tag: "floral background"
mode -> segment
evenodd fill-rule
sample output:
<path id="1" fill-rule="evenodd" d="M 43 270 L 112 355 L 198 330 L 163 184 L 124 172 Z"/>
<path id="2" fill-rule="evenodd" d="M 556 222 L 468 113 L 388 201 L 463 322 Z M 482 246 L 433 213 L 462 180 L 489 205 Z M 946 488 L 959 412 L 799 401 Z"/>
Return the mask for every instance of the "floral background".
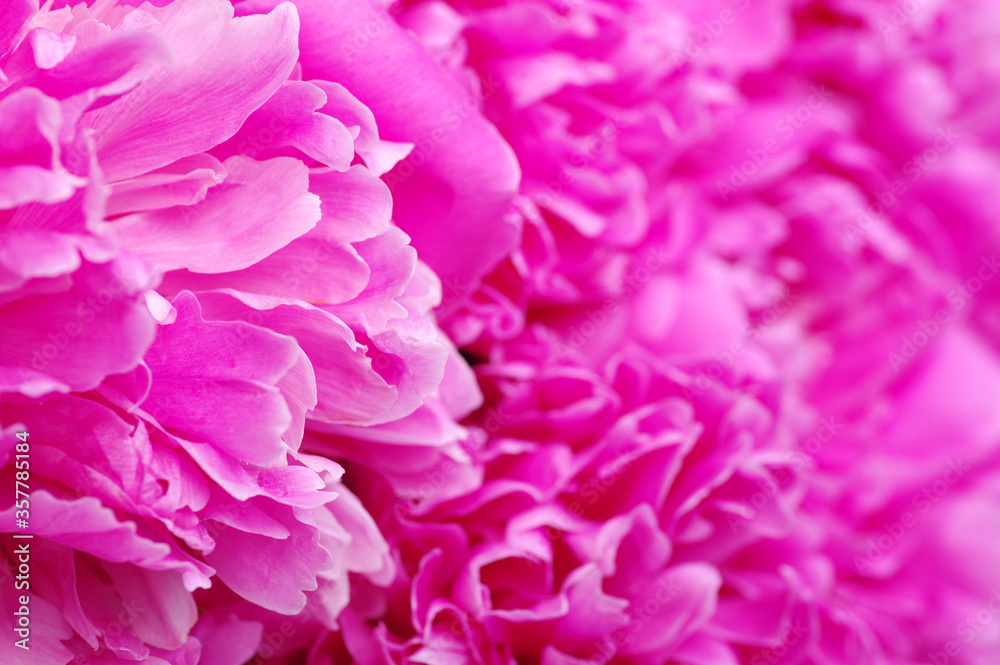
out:
<path id="1" fill-rule="evenodd" d="M 0 19 L 0 662 L 13 664 L 378 665 L 994 665 L 1000 661 L 1000 192 L 1000 6 L 993 0 L 327 0 L 90 0 L 3 0 Z"/>

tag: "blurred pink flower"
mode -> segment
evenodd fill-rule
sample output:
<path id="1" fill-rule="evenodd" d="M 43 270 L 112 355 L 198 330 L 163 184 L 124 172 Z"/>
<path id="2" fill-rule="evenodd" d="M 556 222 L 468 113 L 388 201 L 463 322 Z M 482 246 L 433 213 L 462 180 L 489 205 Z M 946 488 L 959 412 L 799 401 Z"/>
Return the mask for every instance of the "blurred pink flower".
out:
<path id="1" fill-rule="evenodd" d="M 521 243 L 458 310 L 446 311 L 443 326 L 473 360 L 486 401 L 472 421 L 488 433 L 470 452 L 483 468 L 483 484 L 463 496 L 424 497 L 410 508 L 380 511 L 383 530 L 401 558 L 398 599 L 365 638 L 365 654 L 388 650 L 396 661 L 434 662 L 444 658 L 529 662 L 844 663 L 986 662 L 999 647 L 985 624 L 998 554 L 987 539 L 946 524 L 983 524 L 981 510 L 993 500 L 1000 430 L 987 395 L 995 395 L 995 226 L 980 211 L 996 205 L 994 137 L 977 119 L 998 97 L 996 72 L 986 74 L 988 93 L 966 87 L 954 63 L 989 49 L 999 24 L 985 6 L 965 8 L 983 19 L 975 29 L 952 8 L 924 7 L 914 14 L 889 3 L 508 3 L 487 7 L 427 2 L 406 5 L 397 16 L 458 79 L 498 81 L 482 106 L 518 154 L 525 176 L 513 211 L 522 221 Z M 388 489 L 371 480 L 366 504 L 392 506 Z M 642 571 L 633 588 L 618 579 L 624 571 Z"/>

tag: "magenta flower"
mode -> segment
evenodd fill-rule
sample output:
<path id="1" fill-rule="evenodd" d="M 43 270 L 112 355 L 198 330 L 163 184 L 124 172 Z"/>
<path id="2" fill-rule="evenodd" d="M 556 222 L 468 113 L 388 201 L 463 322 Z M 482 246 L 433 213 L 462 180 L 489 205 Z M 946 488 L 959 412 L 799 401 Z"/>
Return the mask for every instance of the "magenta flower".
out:
<path id="1" fill-rule="evenodd" d="M 1000 653 L 997 506 L 1000 496 L 1000 291 L 997 230 L 1000 13 L 988 3 L 575 0 L 444 1 L 100 0 L 77 3 L 12 0 L 0 15 L 0 483 L 12 489 L 0 503 L 3 663 L 288 664 L 779 665 L 987 665 Z"/>
<path id="2" fill-rule="evenodd" d="M 413 146 L 381 141 L 373 114 L 340 83 L 299 79 L 298 12 L 288 3 L 261 15 L 237 17 L 228 3 L 197 0 L 166 5 L 21 8 L 4 34 L 4 124 L 5 321 L 9 321 L 3 404 L 8 477 L 13 484 L 16 433 L 29 431 L 34 580 L 29 597 L 39 613 L 31 637 L 47 662 L 129 660 L 179 663 L 244 661 L 259 650 L 267 615 L 247 616 L 239 603 L 281 616 L 303 614 L 332 630 L 349 599 L 349 573 L 375 586 L 391 583 L 394 567 L 386 543 L 364 508 L 340 482 L 342 466 L 299 450 L 307 425 L 351 441 L 370 428 L 365 437 L 394 444 L 393 427 L 433 456 L 466 435 L 455 421 L 480 403 L 470 374 L 444 368 L 457 353 L 428 314 L 440 299 L 440 285 L 391 221 L 391 193 L 378 178 Z M 454 398 L 438 390 L 446 377 L 465 393 Z M 3 515 L 13 525 L 17 506 L 9 505 Z"/>

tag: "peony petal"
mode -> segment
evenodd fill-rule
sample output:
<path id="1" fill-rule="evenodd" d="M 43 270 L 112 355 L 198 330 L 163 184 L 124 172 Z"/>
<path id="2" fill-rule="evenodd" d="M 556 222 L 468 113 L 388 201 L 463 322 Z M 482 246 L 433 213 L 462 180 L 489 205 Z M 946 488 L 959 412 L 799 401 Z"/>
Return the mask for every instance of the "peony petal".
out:
<path id="1" fill-rule="evenodd" d="M 183 268 L 202 273 L 228 272 L 250 266 L 313 228 L 320 219 L 319 199 L 308 191 L 308 170 L 299 162 L 285 157 L 259 162 L 238 156 L 225 161 L 224 168 L 228 175 L 224 183 L 209 190 L 205 199 L 192 206 L 180 206 L 137 214 L 119 219 L 113 224 L 122 244 L 134 253 L 167 270 Z"/>
<path id="2" fill-rule="evenodd" d="M 207 441 L 237 458 L 261 466 L 274 466 L 284 463 L 287 448 L 280 438 L 291 424 L 291 412 L 276 383 L 298 361 L 298 349 L 293 339 L 243 323 L 204 321 L 196 297 L 184 291 L 172 303 L 177 310 L 177 321 L 159 328 L 156 341 L 144 358 L 153 375 L 150 393 L 143 406 L 161 425 Z M 249 419 L 257 423 L 251 434 L 243 426 Z"/>
<path id="3" fill-rule="evenodd" d="M 233 137 L 212 152 L 225 158 L 233 154 L 243 154 L 261 160 L 278 155 L 289 154 L 289 147 L 301 151 L 295 155 L 307 156 L 306 161 L 315 160 L 338 171 L 347 171 L 354 157 L 354 141 L 351 134 L 341 121 L 324 113 L 315 112 L 326 104 L 326 95 L 320 87 L 301 81 L 287 81 L 273 96 L 251 115 Z"/>
<path id="4" fill-rule="evenodd" d="M 268 15 L 234 18 L 230 3 L 219 0 L 179 0 L 162 8 L 146 5 L 126 17 L 121 28 L 151 28 L 143 20 L 150 17 L 158 24 L 152 29 L 172 46 L 177 65 L 159 68 L 139 86 L 112 103 L 83 115 L 80 122 L 96 130 L 99 158 L 107 177 L 113 181 L 132 177 L 208 149 L 234 135 L 246 118 L 275 92 L 290 73 L 297 56 L 295 41 L 298 30 L 298 16 L 290 4 L 281 5 Z M 204 95 L 203 90 L 212 90 L 212 95 Z"/>
<path id="5" fill-rule="evenodd" d="M 15 388 L 23 383 L 26 394 L 41 394 L 50 390 L 88 390 L 94 387 L 107 375 L 133 369 L 152 342 L 155 324 L 137 293 L 148 286 L 148 278 L 140 270 L 133 270 L 129 260 L 121 260 L 105 265 L 84 264 L 72 275 L 69 285 L 61 281 L 47 280 L 43 282 L 50 292 L 19 299 L 0 308 L 0 386 Z"/>
<path id="6" fill-rule="evenodd" d="M 396 223 L 412 237 L 423 258 L 445 282 L 454 281 L 461 296 L 503 257 L 514 242 L 515 228 L 504 216 L 521 175 L 509 147 L 475 109 L 477 103 L 434 63 L 432 57 L 408 35 L 372 0 L 362 2 L 301 0 L 296 3 L 304 19 L 300 40 L 304 77 L 341 82 L 378 117 L 380 135 L 391 140 L 416 143 L 418 148 L 385 177 L 394 194 Z M 363 51 L 354 46 L 354 26 L 380 25 L 366 41 Z M 465 249 L 460 255 L 453 252 L 456 245 Z M 330 43 L 341 44 L 340 48 L 330 49 Z"/>

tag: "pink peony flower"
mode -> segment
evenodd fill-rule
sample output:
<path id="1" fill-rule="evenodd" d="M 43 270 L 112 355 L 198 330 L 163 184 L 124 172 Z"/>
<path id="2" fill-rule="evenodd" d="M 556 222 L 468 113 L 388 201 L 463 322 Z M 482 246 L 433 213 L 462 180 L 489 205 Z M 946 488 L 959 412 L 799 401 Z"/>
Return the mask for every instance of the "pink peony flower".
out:
<path id="1" fill-rule="evenodd" d="M 4 534 L 30 535 L 30 586 L 20 590 L 25 539 L 3 538 L 2 662 L 204 664 L 270 663 L 627 665 L 988 664 L 1000 653 L 995 508 L 1000 477 L 998 244 L 997 13 L 993 5 L 815 0 L 409 2 L 163 0 L 11 1 L 0 16 L 0 330 L 0 482 L 29 488 L 0 504 Z"/>
<path id="2" fill-rule="evenodd" d="M 961 135 L 962 110 L 943 103 L 919 115 L 895 102 L 909 86 L 924 85 L 930 99 L 947 99 L 946 85 L 930 74 L 942 56 L 911 64 L 931 21 L 888 17 L 893 32 L 913 33 L 914 45 L 887 46 L 879 13 L 860 19 L 847 7 L 610 5 L 594 2 L 556 8 L 524 2 L 480 9 L 429 2 L 407 7 L 399 17 L 454 74 L 503 79 L 483 105 L 514 148 L 526 173 L 515 209 L 523 221 L 522 243 L 459 310 L 446 312 L 445 329 L 474 355 L 486 402 L 474 420 L 491 436 L 470 452 L 483 468 L 483 484 L 463 496 L 426 497 L 401 515 L 383 509 L 382 527 L 401 560 L 396 602 L 358 637 L 343 636 L 354 659 L 387 652 L 394 661 L 436 662 L 442 658 L 548 662 L 985 662 L 997 648 L 987 628 L 992 574 L 970 574 L 962 560 L 997 561 L 993 549 L 962 536 L 943 522 L 977 523 L 995 474 L 997 431 L 993 414 L 958 385 L 991 394 L 993 359 L 967 325 L 984 326 L 995 244 L 956 231 L 949 215 L 984 197 L 990 139 L 980 128 Z M 368 505 L 392 505 L 388 488 L 366 477 Z M 842 53 L 867 60 L 864 73 L 831 66 Z M 961 50 L 963 41 L 941 35 L 951 52 Z M 930 453 L 939 440 L 962 442 Z M 945 389 L 954 399 L 927 401 Z"/>
<path id="3" fill-rule="evenodd" d="M 30 640 L 43 646 L 43 662 L 242 662 L 256 654 L 271 616 L 304 615 L 332 630 L 349 599 L 350 573 L 366 584 L 388 585 L 395 570 L 386 543 L 363 507 L 341 483 L 341 465 L 300 450 L 307 426 L 362 448 L 361 438 L 446 458 L 466 431 L 455 422 L 480 403 L 470 372 L 454 365 L 460 357 L 428 313 L 440 300 L 440 283 L 409 246 L 409 238 L 393 224 L 391 193 L 378 178 L 413 146 L 383 141 L 371 111 L 340 83 L 301 79 L 298 11 L 286 2 L 263 14 L 237 17 L 228 2 L 187 0 L 176 3 L 23 7 L 5 18 L 2 97 L 4 142 L 4 309 L 9 340 L 4 372 L 5 475 L 14 486 L 16 433 L 29 431 L 34 580 L 29 599 L 40 611 Z M 17 507 L 7 503 L 4 523 L 13 525 Z"/>

